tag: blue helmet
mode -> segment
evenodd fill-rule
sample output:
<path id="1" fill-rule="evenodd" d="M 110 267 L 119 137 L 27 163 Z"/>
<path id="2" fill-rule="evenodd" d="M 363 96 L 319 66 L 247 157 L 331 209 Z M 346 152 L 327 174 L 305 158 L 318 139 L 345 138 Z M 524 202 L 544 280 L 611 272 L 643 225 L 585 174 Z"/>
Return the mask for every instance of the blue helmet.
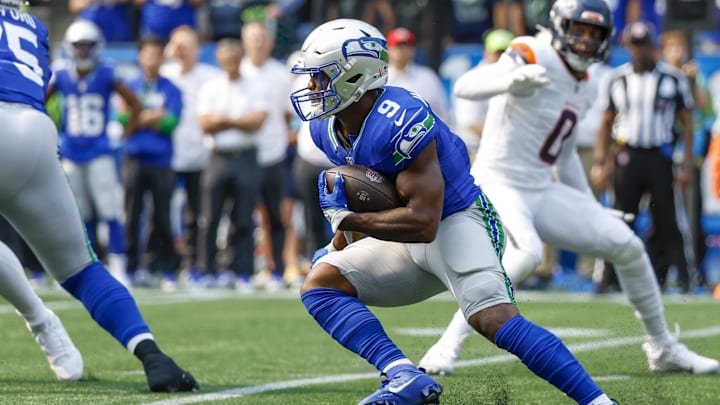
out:
<path id="1" fill-rule="evenodd" d="M 612 14 L 604 0 L 557 0 L 551 8 L 549 18 L 550 30 L 552 34 L 552 45 L 560 53 L 571 68 L 576 71 L 583 72 L 593 63 L 601 61 L 605 59 L 610 49 L 610 42 L 613 32 Z M 584 40 L 572 34 L 572 23 L 582 23 L 600 27 L 603 31 L 602 39 L 586 42 L 591 56 L 581 56 L 572 48 Z"/>

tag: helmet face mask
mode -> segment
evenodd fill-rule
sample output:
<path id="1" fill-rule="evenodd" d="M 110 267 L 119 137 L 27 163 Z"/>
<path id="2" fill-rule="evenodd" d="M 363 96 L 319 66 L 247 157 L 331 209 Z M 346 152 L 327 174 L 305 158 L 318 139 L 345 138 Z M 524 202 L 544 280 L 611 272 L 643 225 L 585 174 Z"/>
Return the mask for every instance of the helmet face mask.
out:
<path id="1" fill-rule="evenodd" d="M 610 40 L 613 31 L 612 16 L 604 0 L 557 0 L 553 5 L 550 12 L 550 30 L 552 34 L 552 45 L 562 56 L 573 71 L 583 72 L 593 63 L 605 60 L 610 47 Z M 582 36 L 583 31 L 588 32 L 589 29 L 592 39 Z"/>
<path id="2" fill-rule="evenodd" d="M 77 20 L 70 25 L 67 30 L 63 41 L 65 50 L 77 68 L 84 70 L 92 69 L 95 65 L 104 46 L 104 39 L 100 30 L 94 23 L 84 20 Z"/>
<path id="3" fill-rule="evenodd" d="M 296 91 L 291 94 L 291 100 L 298 116 L 305 121 L 326 116 L 331 112 L 335 111 L 342 102 L 341 98 L 331 85 L 341 73 L 341 69 L 337 63 L 334 62 L 327 65 L 307 68 L 300 67 L 296 65 L 290 71 L 295 74 L 306 74 L 310 75 L 310 81 L 314 83 L 314 89 L 305 88 Z"/>
<path id="4" fill-rule="evenodd" d="M 296 91 L 291 94 L 291 101 L 300 118 L 306 121 L 316 119 L 326 118 L 339 112 L 358 100 L 369 90 L 383 87 L 387 81 L 388 60 L 387 43 L 383 35 L 374 27 L 362 21 L 349 19 L 338 19 L 321 25 L 310 34 L 302 46 L 300 60 L 290 71 L 295 74 L 308 74 L 315 85 L 310 88 Z"/>

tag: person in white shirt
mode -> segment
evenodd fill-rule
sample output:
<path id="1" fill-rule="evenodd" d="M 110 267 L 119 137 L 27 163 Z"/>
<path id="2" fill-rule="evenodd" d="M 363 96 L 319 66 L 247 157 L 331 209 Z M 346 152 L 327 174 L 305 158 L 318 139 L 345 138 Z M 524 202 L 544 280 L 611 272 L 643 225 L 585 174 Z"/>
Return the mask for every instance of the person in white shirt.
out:
<path id="1" fill-rule="evenodd" d="M 287 174 L 286 163 L 289 141 L 288 137 L 291 112 L 288 105 L 288 97 L 290 90 L 291 76 L 285 64 L 271 57 L 274 46 L 274 39 L 265 25 L 260 22 L 250 22 L 243 26 L 241 37 L 245 55 L 241 64 L 241 72 L 243 76 L 257 83 L 269 83 L 266 89 L 271 103 L 267 118 L 256 135 L 258 150 L 258 162 L 263 170 L 261 189 L 261 199 L 265 226 L 266 246 L 272 255 L 266 255 L 267 268 L 273 275 L 264 283 L 267 290 L 275 291 L 284 288 L 282 278 L 285 265 L 283 255 L 286 239 L 286 229 L 291 229 L 291 215 L 292 209 L 291 200 L 284 195 L 287 186 L 285 183 L 291 180 Z"/>
<path id="2" fill-rule="evenodd" d="M 203 132 L 198 121 L 197 104 L 200 89 L 206 82 L 222 73 L 219 69 L 211 65 L 198 62 L 200 50 L 200 38 L 196 30 L 188 26 L 182 26 L 174 29 L 165 50 L 166 56 L 169 60 L 161 68 L 160 73 L 167 78 L 181 90 L 184 107 L 179 122 L 173 134 L 173 154 L 172 167 L 175 172 L 177 183 L 171 213 L 173 220 L 175 234 L 182 237 L 182 252 L 183 260 L 182 267 L 188 270 L 188 283 L 197 282 L 200 276 L 196 269 L 197 233 L 200 202 L 200 183 L 201 175 L 208 163 L 209 151 L 205 144 Z"/>
<path id="3" fill-rule="evenodd" d="M 416 37 L 411 31 L 405 28 L 400 27 L 392 30 L 386 35 L 389 57 L 388 81 L 386 85 L 401 87 L 416 93 L 426 100 L 435 114 L 443 120 L 447 119 L 447 97 L 441 81 L 437 74 L 430 68 L 419 65 L 414 62 L 416 51 L 415 47 Z"/>
<path id="4" fill-rule="evenodd" d="M 209 162 L 201 181 L 201 219 L 199 223 L 198 246 L 198 263 L 200 270 L 210 274 L 217 274 L 215 259 L 217 252 L 216 241 L 219 223 L 229 200 L 231 227 L 227 249 L 229 262 L 218 276 L 218 285 L 222 287 L 235 287 L 241 292 L 249 292 L 251 288 L 249 281 L 254 271 L 254 230 L 253 211 L 260 192 L 262 177 L 262 169 L 259 164 L 256 138 L 271 109 L 272 99 L 267 89 L 255 81 L 240 74 L 242 47 L 238 40 L 224 39 L 218 42 L 216 56 L 218 64 L 224 72 L 219 76 L 207 82 L 200 90 L 197 107 L 200 125 L 204 132 L 213 138 L 213 146 Z"/>

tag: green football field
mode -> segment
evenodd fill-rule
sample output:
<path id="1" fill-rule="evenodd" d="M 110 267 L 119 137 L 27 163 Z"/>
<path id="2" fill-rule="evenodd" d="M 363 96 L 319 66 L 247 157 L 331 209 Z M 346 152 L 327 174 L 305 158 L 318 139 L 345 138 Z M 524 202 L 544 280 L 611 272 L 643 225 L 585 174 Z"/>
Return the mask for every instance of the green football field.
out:
<path id="1" fill-rule="evenodd" d="M 92 321 L 84 309 L 65 293 L 48 291 L 41 295 L 59 315 L 85 358 L 84 380 L 74 383 L 58 383 L 23 323 L 7 303 L 0 304 L 0 329 L 3 341 L 0 362 L 0 403 L 5 404 L 288 404 L 354 404 L 379 386 L 378 373 L 366 362 L 338 345 L 317 326 L 294 294 L 240 296 L 229 291 L 166 294 L 156 290 L 133 291 L 161 347 L 181 365 L 193 373 L 202 386 L 200 392 L 179 394 L 151 394 L 147 390 L 141 364 Z M 625 405 L 720 404 L 720 376 L 658 375 L 649 373 L 641 347 L 642 330 L 621 295 L 597 299 L 590 295 L 518 292 L 518 304 L 524 315 L 560 335 L 607 393 Z M 468 340 L 454 375 L 437 378 L 445 389 L 441 404 L 573 404 L 563 394 L 528 371 L 520 362 L 477 335 Z M 388 333 L 413 361 L 418 361 L 449 320 L 456 308 L 446 294 L 432 300 L 405 308 L 373 309 L 383 322 Z M 716 358 L 720 357 L 720 303 L 708 297 L 669 297 L 665 308 L 672 330 L 676 322 L 681 325 L 681 340 L 694 350 Z"/>

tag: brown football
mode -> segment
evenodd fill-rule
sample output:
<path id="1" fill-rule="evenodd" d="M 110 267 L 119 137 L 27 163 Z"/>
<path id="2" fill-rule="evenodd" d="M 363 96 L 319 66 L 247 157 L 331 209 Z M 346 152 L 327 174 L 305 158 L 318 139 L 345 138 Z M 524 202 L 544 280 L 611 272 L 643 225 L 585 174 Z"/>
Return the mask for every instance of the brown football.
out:
<path id="1" fill-rule="evenodd" d="M 342 165 L 326 170 L 326 186 L 331 193 L 334 186 L 335 176 L 339 173 L 343 176 L 345 193 L 347 198 L 348 207 L 351 211 L 358 212 L 375 212 L 382 211 L 398 207 L 400 202 L 393 182 L 381 173 L 373 169 L 358 165 Z"/>

